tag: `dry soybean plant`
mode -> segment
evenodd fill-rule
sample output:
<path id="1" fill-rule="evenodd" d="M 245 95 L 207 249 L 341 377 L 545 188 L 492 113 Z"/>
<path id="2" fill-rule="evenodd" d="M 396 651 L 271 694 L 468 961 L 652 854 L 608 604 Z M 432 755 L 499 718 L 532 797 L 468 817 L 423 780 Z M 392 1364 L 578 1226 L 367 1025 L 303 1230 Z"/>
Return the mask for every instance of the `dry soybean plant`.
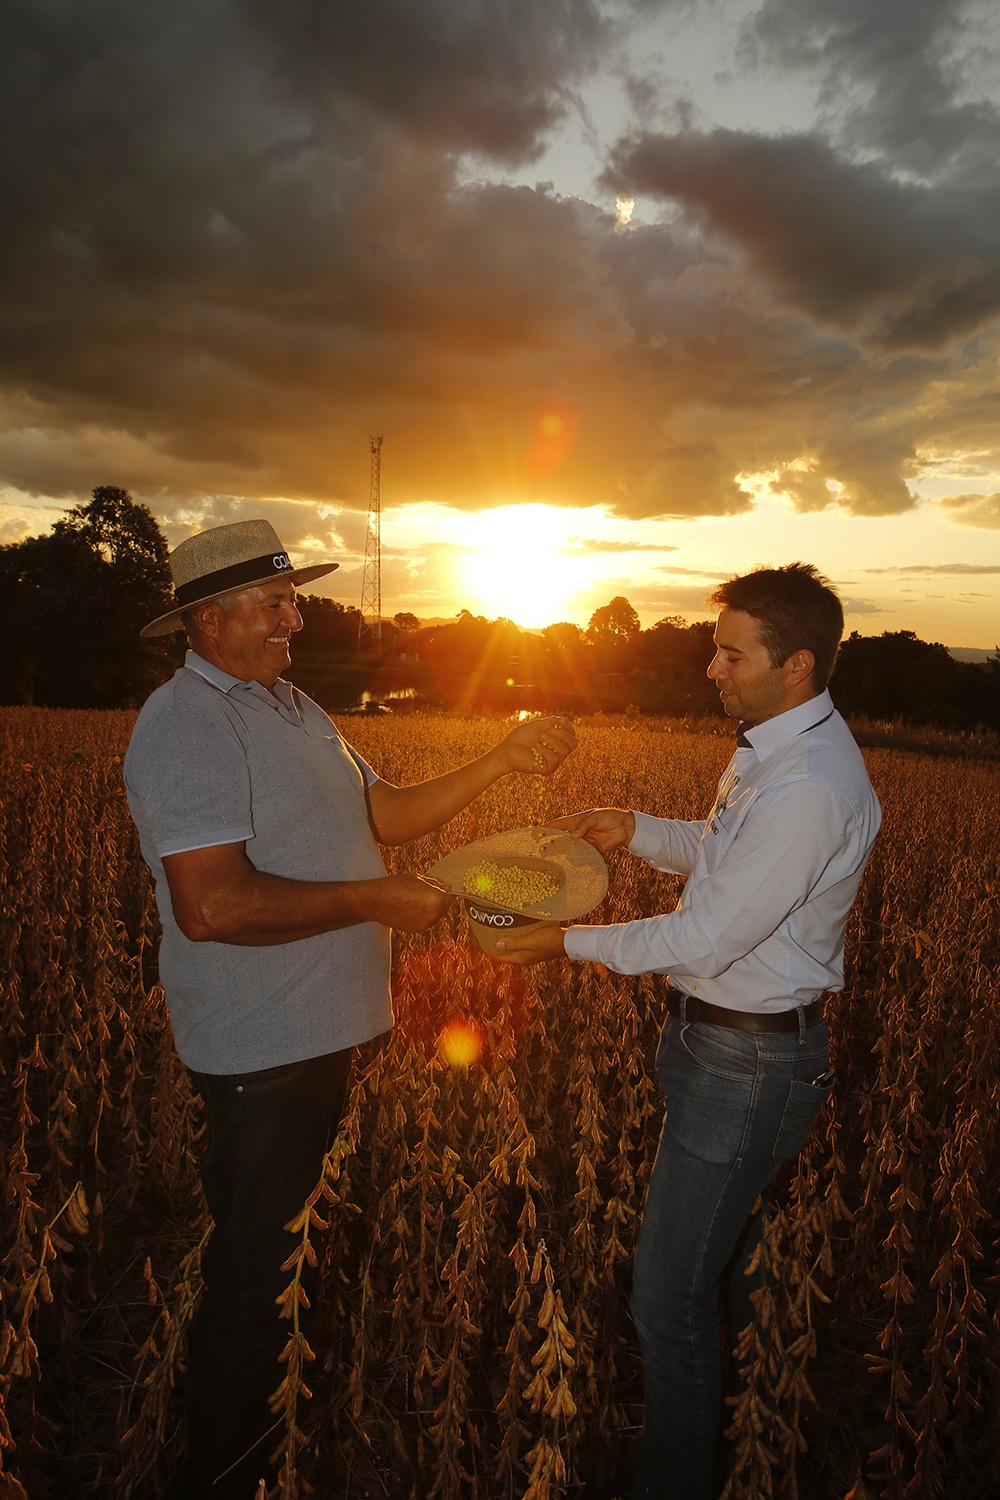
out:
<path id="1" fill-rule="evenodd" d="M 663 1107 L 651 1070 L 665 992 L 656 977 L 622 978 L 587 964 L 503 969 L 470 943 L 458 907 L 433 932 L 394 942 L 395 1032 L 360 1051 L 346 1116 L 312 1195 L 288 1230 L 287 1348 L 275 1374 L 274 1496 L 365 1494 L 402 1500 L 613 1500 L 626 1494 L 641 1414 L 641 1369 L 627 1307 L 631 1256 Z M 888 732 L 867 757 L 887 815 L 849 931 L 848 980 L 831 1016 L 838 1087 L 801 1156 L 777 1185 L 759 1258 L 755 1322 L 738 1341 L 743 1383 L 729 1413 L 732 1468 L 727 1497 L 984 1500 L 998 1490 L 1000 1321 L 996 1264 L 1000 1149 L 998 971 L 1000 765 L 985 758 L 895 750 Z M 156 915 L 120 785 L 131 715 L 12 709 L 0 711 L 0 1101 L 4 1211 L 0 1244 L 0 1498 L 93 1496 L 140 1500 L 163 1494 L 180 1452 L 178 1399 L 207 1223 L 196 1179 L 199 1111 L 173 1052 L 155 969 Z M 465 841 L 593 804 L 638 806 L 662 815 L 699 817 L 730 749 L 726 737 L 680 721 L 596 718 L 579 723 L 580 747 L 555 778 L 509 777 L 438 834 L 391 853 L 392 868 L 421 870 Z M 345 732 L 390 781 L 417 780 L 484 750 L 503 729 L 498 720 L 414 717 L 343 723 Z M 600 922 L 670 907 L 679 883 L 617 854 Z M 301 1267 L 320 1259 L 320 1299 L 308 1341 L 299 1323 Z"/>

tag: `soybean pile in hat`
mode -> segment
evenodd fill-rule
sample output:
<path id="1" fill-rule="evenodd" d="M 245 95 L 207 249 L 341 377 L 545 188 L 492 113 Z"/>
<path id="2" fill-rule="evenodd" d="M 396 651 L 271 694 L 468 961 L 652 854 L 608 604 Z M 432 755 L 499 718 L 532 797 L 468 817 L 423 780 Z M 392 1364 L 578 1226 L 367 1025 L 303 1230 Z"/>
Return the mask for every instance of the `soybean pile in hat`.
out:
<path id="1" fill-rule="evenodd" d="M 546 922 L 570 922 L 590 911 L 603 900 L 608 884 L 608 870 L 602 855 L 591 845 L 562 830 L 543 826 L 527 826 L 478 840 L 442 858 L 426 874 L 463 899 L 470 929 L 484 951 L 496 955 L 496 941 L 514 928 L 523 931 Z"/>

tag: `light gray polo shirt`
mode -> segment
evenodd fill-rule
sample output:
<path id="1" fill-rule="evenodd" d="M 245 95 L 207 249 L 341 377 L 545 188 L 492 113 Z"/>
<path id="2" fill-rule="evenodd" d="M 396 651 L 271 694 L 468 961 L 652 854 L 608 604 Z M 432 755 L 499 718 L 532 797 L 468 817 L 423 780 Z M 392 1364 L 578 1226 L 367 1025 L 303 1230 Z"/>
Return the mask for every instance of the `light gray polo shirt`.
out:
<path id="1" fill-rule="evenodd" d="M 269 947 L 189 941 L 175 924 L 162 856 L 227 843 L 244 843 L 250 862 L 261 871 L 301 881 L 346 881 L 379 878 L 386 872 L 367 819 L 365 790 L 378 776 L 346 743 L 320 706 L 279 678 L 272 691 L 231 676 L 188 651 L 184 666 L 149 698 L 138 716 L 123 769 L 129 805 L 139 832 L 142 853 L 153 874 L 163 932 L 159 967 L 179 1056 L 194 1071 L 216 1074 L 240 1073 L 294 1062 L 367 1041 L 392 1026 L 389 992 L 390 934 L 382 924 L 366 923 Z"/>

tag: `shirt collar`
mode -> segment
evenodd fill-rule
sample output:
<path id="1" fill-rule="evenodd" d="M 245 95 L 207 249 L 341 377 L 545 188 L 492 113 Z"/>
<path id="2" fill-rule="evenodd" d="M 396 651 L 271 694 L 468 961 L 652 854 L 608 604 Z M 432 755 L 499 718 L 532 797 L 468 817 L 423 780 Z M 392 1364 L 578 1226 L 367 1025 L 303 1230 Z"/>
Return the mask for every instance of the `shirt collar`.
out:
<path id="1" fill-rule="evenodd" d="M 793 708 L 750 728 L 740 725 L 737 742 L 741 747 L 748 746 L 753 750 L 758 760 L 762 761 L 775 751 L 826 719 L 835 711 L 828 689 L 820 694 Z"/>
<path id="2" fill-rule="evenodd" d="M 255 680 L 248 681 L 236 677 L 202 658 L 195 651 L 188 649 L 185 655 L 184 666 L 192 670 L 216 688 L 227 694 L 240 690 L 249 692 L 254 696 L 268 700 L 275 697 L 287 709 L 293 709 L 291 685 L 282 679 L 277 679 L 270 691 Z"/>

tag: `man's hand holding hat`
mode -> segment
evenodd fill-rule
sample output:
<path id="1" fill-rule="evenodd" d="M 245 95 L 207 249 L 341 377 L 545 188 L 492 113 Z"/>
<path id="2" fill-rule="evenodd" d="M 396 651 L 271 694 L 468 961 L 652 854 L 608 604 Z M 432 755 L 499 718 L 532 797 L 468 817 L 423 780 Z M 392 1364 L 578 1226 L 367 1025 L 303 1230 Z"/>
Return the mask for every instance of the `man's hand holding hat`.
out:
<path id="1" fill-rule="evenodd" d="M 525 966 L 565 956 L 564 928 L 554 923 L 513 931 L 508 935 L 498 938 L 495 945 L 496 956 L 511 964 Z"/>

